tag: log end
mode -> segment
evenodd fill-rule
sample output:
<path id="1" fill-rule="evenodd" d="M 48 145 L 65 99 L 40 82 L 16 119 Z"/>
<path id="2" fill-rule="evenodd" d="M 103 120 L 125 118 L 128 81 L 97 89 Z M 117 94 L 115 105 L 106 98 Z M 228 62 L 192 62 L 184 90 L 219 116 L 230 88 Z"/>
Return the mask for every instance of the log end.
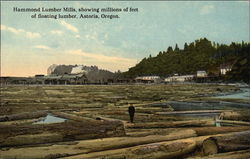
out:
<path id="1" fill-rule="evenodd" d="M 202 152 L 203 150 L 203 155 L 206 156 L 216 154 L 218 153 L 218 147 L 216 141 L 216 140 L 211 137 L 203 141 Z"/>

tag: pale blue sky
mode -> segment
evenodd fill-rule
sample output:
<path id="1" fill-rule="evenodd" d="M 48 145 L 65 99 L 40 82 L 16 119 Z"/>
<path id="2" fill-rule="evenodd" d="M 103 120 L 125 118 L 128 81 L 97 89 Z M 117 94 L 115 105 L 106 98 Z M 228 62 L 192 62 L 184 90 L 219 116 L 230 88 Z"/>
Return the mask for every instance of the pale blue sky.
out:
<path id="1" fill-rule="evenodd" d="M 229 44 L 233 41 L 238 42 L 244 41 L 249 42 L 249 2 L 245 1 L 224 1 L 216 2 L 210 1 L 190 2 L 169 1 L 147 2 L 143 1 L 133 2 L 82 2 L 78 1 L 72 2 L 67 1 L 55 2 L 29 2 L 1 2 L 1 71 L 3 76 L 31 76 L 35 74 L 46 74 L 47 68 L 52 64 L 73 64 L 96 65 L 100 68 L 107 69 L 113 71 L 120 70 L 124 71 L 133 66 L 143 58 L 150 56 L 148 54 L 157 55 L 159 51 L 166 50 L 168 46 L 175 46 L 176 42 L 182 49 L 185 42 L 191 42 L 197 39 L 205 37 L 212 41 Z M 119 13 L 120 19 L 56 19 L 30 19 L 31 13 L 19 13 L 13 12 L 13 7 L 27 8 L 28 7 L 54 7 L 58 8 L 71 7 L 77 8 L 103 8 L 107 7 L 120 8 L 130 7 L 139 8 L 139 13 Z"/>

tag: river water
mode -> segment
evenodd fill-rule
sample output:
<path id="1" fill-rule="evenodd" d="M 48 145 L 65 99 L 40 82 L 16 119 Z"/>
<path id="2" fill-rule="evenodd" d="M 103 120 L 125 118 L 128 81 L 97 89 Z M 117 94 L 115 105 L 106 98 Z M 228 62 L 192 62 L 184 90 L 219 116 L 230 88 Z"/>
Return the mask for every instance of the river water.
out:
<path id="1" fill-rule="evenodd" d="M 241 91 L 230 94 L 220 95 L 213 98 L 231 99 L 250 99 L 250 88 L 240 88 L 240 90 Z"/>
<path id="2" fill-rule="evenodd" d="M 223 101 L 223 99 L 250 99 L 250 88 L 248 87 L 244 87 L 239 89 L 241 90 L 239 91 L 228 94 L 220 94 L 216 96 L 212 97 L 213 98 L 222 99 L 222 101 L 217 101 L 219 100 L 213 101 L 192 101 L 188 102 L 176 101 L 171 101 L 164 103 L 158 103 L 150 105 L 150 106 L 161 107 L 168 107 L 168 105 L 172 105 L 171 106 L 174 110 L 175 111 L 183 111 L 204 110 L 224 110 L 245 109 L 249 109 L 250 107 L 249 103 L 231 102 Z M 219 127 L 222 126 L 229 126 L 227 125 L 233 126 L 237 126 L 234 124 L 227 124 L 216 122 L 216 120 L 219 117 L 220 113 L 194 113 L 188 114 L 175 114 L 174 116 L 192 117 L 197 119 L 204 118 L 215 119 L 215 126 Z"/>
<path id="3" fill-rule="evenodd" d="M 41 120 L 33 123 L 34 124 L 45 124 L 56 123 L 60 123 L 65 121 L 66 119 L 54 116 L 50 114 L 49 114 Z"/>

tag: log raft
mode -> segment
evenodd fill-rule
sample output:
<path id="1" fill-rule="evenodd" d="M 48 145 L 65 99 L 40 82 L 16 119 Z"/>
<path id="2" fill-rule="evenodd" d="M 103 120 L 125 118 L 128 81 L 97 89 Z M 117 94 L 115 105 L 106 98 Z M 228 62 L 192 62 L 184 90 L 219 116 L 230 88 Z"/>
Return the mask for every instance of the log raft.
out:
<path id="1" fill-rule="evenodd" d="M 186 127 L 200 127 L 209 126 L 213 126 L 215 125 L 215 121 L 213 120 L 190 120 L 186 121 L 180 121 L 160 122 L 156 122 L 138 123 L 130 124 L 126 125 L 126 128 L 136 129 L 149 128 L 147 129 L 154 128 L 169 128 Z"/>
<path id="2" fill-rule="evenodd" d="M 196 110 L 194 111 L 179 111 L 165 112 L 156 112 L 156 114 L 163 115 L 174 115 L 189 114 L 200 114 L 215 113 L 221 113 L 226 110 Z"/>
<path id="3" fill-rule="evenodd" d="M 115 149 L 123 149 L 118 152 L 124 152 L 125 148 L 133 147 L 141 145 L 155 143 L 171 141 L 173 145 L 177 145 L 173 142 L 179 139 L 183 139 L 187 138 L 196 137 L 195 131 L 188 129 L 183 130 L 173 131 L 167 135 L 152 135 L 144 137 L 119 137 L 107 138 L 91 140 L 84 140 L 59 143 L 61 144 L 53 143 L 52 145 L 40 146 L 35 147 L 13 148 L 7 151 L 0 151 L 3 158 L 14 158 L 18 159 L 37 158 L 53 158 L 53 156 L 57 155 L 57 157 L 70 156 L 91 153 L 108 151 L 109 149 L 111 154 L 117 150 Z M 187 142 L 193 145 L 193 141 L 191 142 Z M 148 145 L 150 146 L 146 148 L 150 148 L 152 146 Z M 132 150 L 138 150 L 137 148 Z M 28 153 L 33 152 L 35 153 Z M 15 155 L 18 154 L 18 156 Z"/>
<path id="4" fill-rule="evenodd" d="M 35 118 L 44 117 L 47 115 L 48 111 L 38 111 L 36 112 L 26 112 L 17 114 L 7 115 L 0 116 L 0 122 L 11 121 L 18 120 L 31 119 Z"/>
<path id="5" fill-rule="evenodd" d="M 184 140 L 179 140 L 163 142 L 149 144 L 136 146 L 132 147 L 119 149 L 96 152 L 86 154 L 82 154 L 74 156 L 67 157 L 64 159 L 77 159 L 81 158 L 88 159 L 109 158 L 134 158 L 138 159 L 153 158 L 162 158 L 167 159 L 180 157 L 184 155 L 188 154 L 194 151 L 196 147 L 196 144 L 194 140 L 186 139 L 182 139 Z"/>
<path id="6" fill-rule="evenodd" d="M 236 137 L 232 138 L 236 134 L 248 134 L 250 131 L 239 132 L 235 133 L 224 134 L 194 137 L 195 133 L 189 129 L 183 130 L 183 129 L 164 136 L 160 135 L 141 137 L 118 137 L 101 139 L 76 141 L 60 143 L 58 144 L 54 143 L 51 145 L 43 145 L 35 147 L 13 148 L 6 150 L 1 150 L 0 153 L 2 158 L 30 159 L 33 158 L 57 158 L 62 157 L 91 159 L 92 158 L 106 158 L 105 157 L 122 158 L 176 158 L 185 156 L 193 152 L 198 148 L 202 148 L 204 144 L 204 140 L 206 140 L 212 137 L 218 137 L 223 136 L 227 137 L 231 136 L 232 139 L 234 142 Z M 244 137 L 249 137 L 248 135 Z"/>

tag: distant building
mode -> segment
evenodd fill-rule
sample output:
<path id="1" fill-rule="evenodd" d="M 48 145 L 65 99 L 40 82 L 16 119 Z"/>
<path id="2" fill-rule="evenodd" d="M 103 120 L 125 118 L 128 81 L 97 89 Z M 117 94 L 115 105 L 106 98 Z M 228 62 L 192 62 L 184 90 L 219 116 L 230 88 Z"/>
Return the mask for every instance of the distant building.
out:
<path id="1" fill-rule="evenodd" d="M 66 74 L 62 76 L 60 80 L 64 81 L 64 84 L 85 84 L 88 80 L 85 74 L 83 73 L 79 73 L 81 74 L 72 74 L 68 75 Z"/>
<path id="2" fill-rule="evenodd" d="M 85 75 L 86 74 L 80 73 L 82 74 L 69 74 L 59 75 L 55 75 L 45 76 L 44 79 L 44 83 L 47 84 L 83 84 L 87 83 L 88 80 L 87 79 Z"/>
<path id="3" fill-rule="evenodd" d="M 228 72 L 232 70 L 232 65 L 230 64 L 221 64 L 220 67 L 220 74 L 223 75 L 224 75 Z"/>
<path id="4" fill-rule="evenodd" d="M 161 78 L 158 76 L 138 76 L 140 77 L 136 77 L 135 80 L 137 83 L 160 83 L 161 82 Z"/>
<path id="5" fill-rule="evenodd" d="M 199 78 L 200 77 L 207 77 L 207 72 L 205 71 L 197 71 L 197 75 L 195 75 Z"/>
<path id="6" fill-rule="evenodd" d="M 25 77 L 0 77 L 0 83 L 1 85 L 16 84 L 28 84 L 34 81 L 32 80 L 35 78 Z"/>
<path id="7" fill-rule="evenodd" d="M 183 82 L 192 81 L 194 77 L 194 75 L 181 75 L 183 76 L 173 75 L 175 76 L 168 77 L 164 79 L 164 82 L 168 83 L 171 82 Z"/>

